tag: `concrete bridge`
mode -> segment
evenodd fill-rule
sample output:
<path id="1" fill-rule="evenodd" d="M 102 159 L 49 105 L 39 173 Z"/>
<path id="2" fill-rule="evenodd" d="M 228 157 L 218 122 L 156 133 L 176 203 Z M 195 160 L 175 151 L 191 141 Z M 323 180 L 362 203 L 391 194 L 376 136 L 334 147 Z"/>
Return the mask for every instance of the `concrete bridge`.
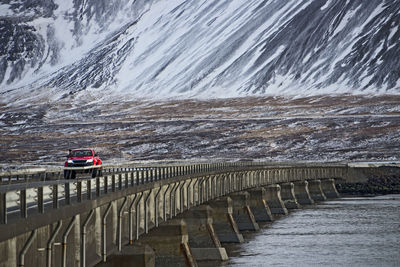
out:
<path id="1" fill-rule="evenodd" d="M 131 165 L 118 168 L 104 168 L 102 177 L 63 180 L 60 173 L 42 171 L 38 173 L 0 173 L 0 250 L 0 266 L 172 266 L 196 266 L 205 260 L 222 261 L 229 259 L 223 244 L 243 242 L 242 231 L 257 231 L 259 222 L 271 221 L 293 209 L 338 196 L 335 186 L 335 180 L 351 182 L 362 181 L 367 176 L 361 170 L 367 168 L 342 164 L 275 164 L 259 162 L 237 162 L 230 163 L 163 165 Z"/>

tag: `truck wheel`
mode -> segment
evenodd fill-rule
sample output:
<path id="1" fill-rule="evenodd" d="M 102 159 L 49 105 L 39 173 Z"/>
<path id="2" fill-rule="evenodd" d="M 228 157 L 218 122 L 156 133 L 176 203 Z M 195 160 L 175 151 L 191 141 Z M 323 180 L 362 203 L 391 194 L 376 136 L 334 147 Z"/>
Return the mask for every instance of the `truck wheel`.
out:
<path id="1" fill-rule="evenodd" d="M 66 170 L 64 170 L 64 179 L 69 179 L 70 177 L 70 171 Z"/>
<path id="2" fill-rule="evenodd" d="M 75 179 L 76 177 L 76 172 L 74 171 L 72 171 L 70 177 L 71 179 Z"/>
<path id="3" fill-rule="evenodd" d="M 93 169 L 92 174 L 92 178 L 95 178 L 97 174 L 97 169 Z"/>

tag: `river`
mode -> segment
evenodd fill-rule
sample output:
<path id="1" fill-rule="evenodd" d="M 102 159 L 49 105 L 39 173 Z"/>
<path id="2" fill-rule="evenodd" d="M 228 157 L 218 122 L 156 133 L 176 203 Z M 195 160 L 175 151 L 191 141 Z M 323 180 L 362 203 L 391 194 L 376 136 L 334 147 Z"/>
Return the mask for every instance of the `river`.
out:
<path id="1" fill-rule="evenodd" d="M 224 266 L 309 266 L 400 266 L 400 195 L 386 195 L 384 196 L 341 198 L 336 200 L 323 202 L 297 210 L 291 212 L 288 216 L 282 217 L 270 224 L 262 225 L 260 232 L 245 234 L 245 243 L 229 246 L 228 251 L 230 258 Z"/>

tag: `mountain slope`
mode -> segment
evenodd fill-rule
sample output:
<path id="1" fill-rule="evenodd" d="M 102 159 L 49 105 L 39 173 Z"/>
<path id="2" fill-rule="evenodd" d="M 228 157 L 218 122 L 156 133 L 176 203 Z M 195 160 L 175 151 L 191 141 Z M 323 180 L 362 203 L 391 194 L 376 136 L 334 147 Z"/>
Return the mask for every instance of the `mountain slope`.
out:
<path id="1" fill-rule="evenodd" d="M 187 97 L 229 97 L 264 94 L 294 95 L 336 93 L 351 93 L 398 94 L 400 90 L 400 1 L 394 0 L 377 1 L 309 0 L 274 1 L 249 0 L 152 0 L 76 0 L 69 4 L 61 0 L 2 0 L 0 8 L 0 63 L 1 101 L 32 100 L 36 98 L 56 100 L 70 96 L 89 97 L 162 98 L 174 96 Z"/>

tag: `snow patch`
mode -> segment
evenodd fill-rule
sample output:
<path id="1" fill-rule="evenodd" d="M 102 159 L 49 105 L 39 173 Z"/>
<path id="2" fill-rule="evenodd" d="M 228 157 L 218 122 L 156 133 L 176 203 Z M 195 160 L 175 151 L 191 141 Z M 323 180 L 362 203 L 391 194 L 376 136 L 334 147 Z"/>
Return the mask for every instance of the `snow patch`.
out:
<path id="1" fill-rule="evenodd" d="M 320 10 L 324 10 L 329 7 L 329 6 L 332 2 L 332 0 L 327 0 L 325 4 L 320 8 Z"/>

